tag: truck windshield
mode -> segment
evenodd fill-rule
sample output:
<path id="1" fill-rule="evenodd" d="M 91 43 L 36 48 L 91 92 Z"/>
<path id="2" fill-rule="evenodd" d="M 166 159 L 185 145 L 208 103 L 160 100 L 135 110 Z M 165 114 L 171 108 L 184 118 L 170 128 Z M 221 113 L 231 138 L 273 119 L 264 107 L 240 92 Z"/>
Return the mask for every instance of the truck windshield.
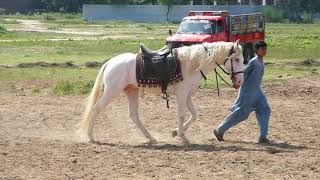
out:
<path id="1" fill-rule="evenodd" d="M 177 32 L 180 33 L 188 33 L 205 34 L 211 34 L 211 28 L 215 28 L 214 25 L 215 24 L 214 22 L 209 20 L 195 19 L 188 19 L 182 21 Z"/>

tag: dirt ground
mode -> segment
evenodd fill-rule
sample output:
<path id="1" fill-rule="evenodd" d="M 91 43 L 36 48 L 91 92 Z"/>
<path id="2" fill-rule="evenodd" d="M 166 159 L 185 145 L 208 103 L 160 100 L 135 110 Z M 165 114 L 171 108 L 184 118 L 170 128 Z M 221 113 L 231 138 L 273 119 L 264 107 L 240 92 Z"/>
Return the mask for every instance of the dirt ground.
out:
<path id="1" fill-rule="evenodd" d="M 15 31 L 19 31 L 34 32 L 53 33 L 71 34 L 86 35 L 101 35 L 105 32 L 101 31 L 94 31 L 96 32 L 88 31 L 81 31 L 78 29 L 74 29 L 68 28 L 70 29 L 62 28 L 61 28 L 57 30 L 52 30 L 45 27 L 43 23 L 42 23 L 38 20 L 27 20 L 17 19 L 17 21 L 23 25 L 23 28 L 11 29 L 8 30 Z"/>
<path id="2" fill-rule="evenodd" d="M 152 146 L 144 144 L 145 140 L 143 136 L 128 117 L 127 101 L 124 95 L 116 99 L 97 119 L 94 134 L 99 143 L 93 144 L 78 143 L 74 135 L 76 124 L 80 121 L 85 96 L 76 96 L 59 97 L 47 95 L 38 95 L 30 93 L 10 93 L 8 89 L 4 83 L 0 83 L 0 179 L 219 179 L 320 179 L 320 75 L 306 78 L 295 79 L 285 82 L 267 83 L 264 88 L 272 108 L 269 136 L 275 142 L 271 145 L 264 145 L 256 144 L 259 131 L 254 112 L 248 119 L 232 129 L 225 136 L 226 142 L 219 142 L 213 138 L 212 130 L 221 122 L 228 113 L 227 109 L 235 98 L 237 91 L 228 88 L 222 89 L 220 100 L 214 90 L 200 90 L 193 97 L 200 116 L 198 120 L 192 124 L 186 135 L 192 143 L 188 148 L 182 145 L 180 139 L 171 137 L 171 132 L 177 125 L 175 99 L 171 99 L 171 108 L 167 109 L 164 101 L 158 96 L 145 96 L 141 101 L 140 115 L 147 128 L 160 143 Z"/>

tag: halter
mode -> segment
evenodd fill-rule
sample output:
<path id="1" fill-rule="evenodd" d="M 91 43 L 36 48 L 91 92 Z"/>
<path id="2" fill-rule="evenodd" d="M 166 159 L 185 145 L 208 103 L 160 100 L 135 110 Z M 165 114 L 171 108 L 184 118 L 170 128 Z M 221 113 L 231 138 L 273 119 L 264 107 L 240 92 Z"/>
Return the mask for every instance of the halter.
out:
<path id="1" fill-rule="evenodd" d="M 228 60 L 231 60 L 231 74 L 229 73 L 225 70 L 217 63 L 215 62 L 216 64 L 225 74 L 230 75 L 231 80 L 235 75 L 242 73 L 244 73 L 244 71 L 242 71 L 234 72 L 233 59 L 229 57 L 234 53 L 236 52 L 232 49 L 234 48 L 232 47 L 229 52 L 229 54 L 227 58 L 226 58 L 224 62 L 224 67 L 226 63 Z M 216 67 L 215 70 L 216 74 L 217 73 L 216 71 Z M 221 77 L 220 74 L 219 76 Z"/>
<path id="2" fill-rule="evenodd" d="M 231 74 L 228 72 L 217 63 L 215 61 L 215 63 L 223 72 L 229 76 L 230 74 L 230 78 L 233 79 L 235 75 L 242 73 L 244 73 L 244 71 L 242 71 L 234 72 L 233 59 L 229 57 L 234 53 L 236 52 L 232 49 L 234 48 L 232 46 L 231 49 L 230 49 L 228 57 L 226 58 L 224 62 L 224 67 L 226 63 L 226 62 L 231 59 Z M 218 94 L 219 97 L 220 95 L 218 79 L 218 76 L 228 85 L 231 87 L 231 85 L 217 72 L 216 67 L 214 70 L 216 74 L 216 79 Z M 207 79 L 203 72 L 200 69 L 200 72 L 202 76 L 205 80 Z M 208 51 L 207 47 L 203 45 L 204 48 L 207 53 Z M 209 52 L 209 56 L 211 55 Z"/>

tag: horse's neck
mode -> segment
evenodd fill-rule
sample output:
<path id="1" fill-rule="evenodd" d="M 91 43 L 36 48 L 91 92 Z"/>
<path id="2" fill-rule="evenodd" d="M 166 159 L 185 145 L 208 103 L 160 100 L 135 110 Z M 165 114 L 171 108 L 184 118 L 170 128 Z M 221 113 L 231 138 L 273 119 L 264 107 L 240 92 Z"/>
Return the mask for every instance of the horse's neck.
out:
<path id="1" fill-rule="evenodd" d="M 208 55 L 208 60 L 207 60 L 209 63 L 202 67 L 201 71 L 203 71 L 203 73 L 207 74 L 214 70 L 217 66 L 217 64 L 222 65 L 223 65 L 224 62 L 226 57 L 227 57 L 228 51 L 226 47 L 221 45 L 221 47 L 217 47 L 216 53 L 209 54 Z"/>

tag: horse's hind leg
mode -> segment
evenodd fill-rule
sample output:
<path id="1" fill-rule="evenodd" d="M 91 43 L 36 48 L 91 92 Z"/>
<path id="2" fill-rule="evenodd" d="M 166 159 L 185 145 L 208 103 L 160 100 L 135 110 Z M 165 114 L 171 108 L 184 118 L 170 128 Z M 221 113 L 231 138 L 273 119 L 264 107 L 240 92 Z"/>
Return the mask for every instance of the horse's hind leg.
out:
<path id="1" fill-rule="evenodd" d="M 144 135 L 145 137 L 149 139 L 149 143 L 152 144 L 153 144 L 157 143 L 156 139 L 154 139 L 141 122 L 139 118 L 138 106 L 139 96 L 139 89 L 137 88 L 126 88 L 125 92 L 127 96 L 129 103 L 130 116 L 136 125 L 141 131 Z"/>
<path id="2" fill-rule="evenodd" d="M 103 108 L 107 106 L 112 100 L 112 99 L 120 93 L 120 91 L 116 91 L 112 90 L 107 86 L 106 85 L 102 96 L 93 107 L 91 112 L 89 116 L 90 120 L 89 122 L 88 120 L 88 124 L 85 124 L 79 129 L 87 133 L 84 134 L 88 137 L 83 137 L 84 139 L 84 141 L 90 142 L 94 142 L 93 133 L 94 121 Z"/>

